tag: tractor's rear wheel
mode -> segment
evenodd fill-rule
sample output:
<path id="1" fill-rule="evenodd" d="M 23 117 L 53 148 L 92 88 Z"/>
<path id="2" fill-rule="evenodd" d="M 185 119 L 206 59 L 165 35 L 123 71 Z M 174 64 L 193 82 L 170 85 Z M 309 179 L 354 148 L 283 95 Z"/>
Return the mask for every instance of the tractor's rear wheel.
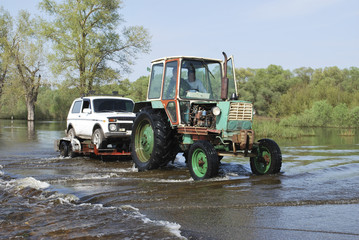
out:
<path id="1" fill-rule="evenodd" d="M 177 152 L 178 147 L 174 136 L 174 132 L 169 124 L 167 115 L 163 112 L 159 110 L 155 110 L 147 108 L 139 112 L 134 122 L 132 133 L 131 145 L 132 153 L 131 151 L 132 158 L 137 168 L 141 171 L 159 168 L 166 165 L 169 161 L 173 161 L 178 151 Z"/>
<path id="2" fill-rule="evenodd" d="M 282 163 L 282 155 L 279 147 L 276 142 L 270 139 L 263 139 L 259 140 L 259 145 L 258 147 L 253 149 L 252 152 L 258 155 L 255 157 L 251 157 L 250 160 L 250 164 L 252 172 L 257 175 L 271 174 L 275 174 L 280 172 Z"/>
<path id="3" fill-rule="evenodd" d="M 198 141 L 191 145 L 188 155 L 188 161 L 190 173 L 194 180 L 201 180 L 217 176 L 219 168 L 219 162 L 218 158 L 217 153 L 212 144 L 207 141 Z"/>

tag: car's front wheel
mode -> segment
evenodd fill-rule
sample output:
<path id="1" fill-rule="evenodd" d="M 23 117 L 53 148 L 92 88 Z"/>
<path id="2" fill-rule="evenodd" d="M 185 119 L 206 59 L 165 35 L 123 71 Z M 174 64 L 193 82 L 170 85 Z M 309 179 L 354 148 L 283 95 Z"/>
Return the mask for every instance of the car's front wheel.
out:
<path id="1" fill-rule="evenodd" d="M 71 140 L 72 139 L 76 137 L 76 134 L 74 128 L 70 128 L 67 133 L 67 138 L 68 136 Z"/>
<path id="2" fill-rule="evenodd" d="M 96 128 L 98 129 L 95 129 L 92 135 L 92 139 L 91 139 L 93 144 L 95 145 L 97 149 L 101 149 L 106 148 L 107 144 L 104 134 L 101 128 Z"/>

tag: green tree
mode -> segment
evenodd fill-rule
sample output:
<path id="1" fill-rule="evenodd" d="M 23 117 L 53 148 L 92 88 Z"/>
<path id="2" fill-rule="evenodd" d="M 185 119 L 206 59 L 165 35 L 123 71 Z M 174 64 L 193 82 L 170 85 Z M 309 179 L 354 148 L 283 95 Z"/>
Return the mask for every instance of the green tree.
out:
<path id="1" fill-rule="evenodd" d="M 349 116 L 350 122 L 350 126 L 355 127 L 359 127 L 359 106 L 357 106 L 352 109 L 351 110 Z"/>
<path id="2" fill-rule="evenodd" d="M 306 112 L 305 113 L 310 115 L 311 121 L 314 123 L 313 126 L 319 126 L 321 127 L 328 126 L 331 121 L 332 114 L 333 108 L 326 100 L 322 100 L 314 103 L 310 111 Z"/>
<path id="3" fill-rule="evenodd" d="M 350 116 L 350 111 L 346 104 L 345 103 L 341 103 L 333 108 L 332 117 L 332 119 L 331 119 L 334 126 L 339 127 L 349 126 L 350 124 L 349 118 Z"/>
<path id="4" fill-rule="evenodd" d="M 147 97 L 147 93 L 149 81 L 149 76 L 141 76 L 141 77 L 131 84 L 131 91 L 130 98 L 132 98 L 135 102 L 138 101 L 145 101 Z"/>
<path id="5" fill-rule="evenodd" d="M 302 68 L 295 69 L 293 70 L 295 77 L 294 75 L 295 82 L 299 83 L 310 84 L 312 80 L 313 76 L 313 74 L 314 70 L 312 68 L 300 67 Z"/>
<path id="6" fill-rule="evenodd" d="M 147 53 L 150 48 L 150 36 L 146 29 L 141 26 L 124 27 L 121 32 L 118 28 L 122 21 L 118 12 L 122 4 L 122 0 L 65 0 L 61 3 L 50 0 L 44 0 L 40 3 L 40 7 L 52 16 L 52 20 L 43 24 L 44 29 L 43 33 L 54 43 L 54 49 L 55 53 L 51 57 L 54 63 L 53 67 L 54 73 L 65 73 L 67 78 L 72 80 L 72 83 L 79 89 L 80 93 L 87 93 L 93 89 L 94 84 L 99 83 L 110 82 L 121 77 L 120 73 L 128 72 L 137 55 L 142 52 Z"/>
<path id="7" fill-rule="evenodd" d="M 1 7 L 0 10 L 0 96 L 1 98 L 6 77 L 8 75 L 10 63 L 11 63 L 11 51 L 13 47 L 13 43 L 10 38 L 11 38 L 12 22 L 12 18 L 8 12 L 6 11 Z"/>
<path id="8" fill-rule="evenodd" d="M 286 92 L 292 84 L 291 80 L 292 74 L 289 70 L 285 70 L 280 66 L 274 65 L 270 65 L 265 69 L 250 69 L 237 71 L 239 74 L 239 94 L 240 98 L 245 100 L 252 101 L 256 110 L 259 115 L 276 115 L 277 109 L 272 113 L 271 106 L 280 100 L 280 96 Z"/>
<path id="9" fill-rule="evenodd" d="M 31 121 L 35 120 L 35 104 L 37 100 L 38 93 L 41 82 L 41 75 L 38 73 L 43 66 L 43 47 L 44 43 L 38 34 L 38 24 L 35 20 L 31 18 L 29 13 L 25 11 L 20 11 L 13 41 L 15 45 L 11 52 L 11 56 L 16 69 L 16 77 L 20 80 L 25 92 L 25 98 L 27 109 L 27 120 Z"/>
<path id="10" fill-rule="evenodd" d="M 351 68 L 343 70 L 345 76 L 343 82 L 339 83 L 341 84 L 341 88 L 346 91 L 351 93 L 358 92 L 359 90 L 359 68 L 357 67 L 351 67 Z"/>
<path id="11" fill-rule="evenodd" d="M 236 78 L 238 91 L 240 91 L 244 85 L 248 82 L 250 77 L 253 77 L 254 74 L 253 73 L 250 69 L 241 68 L 237 69 L 236 67 L 235 72 Z"/>
<path id="12" fill-rule="evenodd" d="M 24 97 L 24 90 L 19 80 L 15 78 L 13 78 L 13 73 L 12 75 L 13 70 L 11 69 L 9 78 L 4 85 L 3 92 L 2 96 L 0 100 L 0 104 L 1 108 L 0 115 L 1 118 L 9 118 L 13 117 L 16 119 L 26 119 L 27 113 L 26 107 L 26 103 Z"/>

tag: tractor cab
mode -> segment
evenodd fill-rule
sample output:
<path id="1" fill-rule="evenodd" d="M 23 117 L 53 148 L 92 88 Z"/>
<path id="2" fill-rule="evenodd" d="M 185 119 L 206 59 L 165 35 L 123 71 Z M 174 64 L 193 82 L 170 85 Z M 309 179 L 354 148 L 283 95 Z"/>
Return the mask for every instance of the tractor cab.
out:
<path id="1" fill-rule="evenodd" d="M 213 103 L 221 101 L 221 84 L 224 73 L 225 65 L 223 61 L 215 59 L 192 57 L 171 57 L 167 58 L 163 58 L 152 61 L 152 68 L 147 98 L 147 101 L 155 101 L 163 106 L 173 126 L 182 125 L 190 125 L 190 107 L 193 102 L 202 102 Z M 228 80 L 227 96 L 237 96 L 233 58 L 231 56 L 226 62 L 227 67 L 226 72 Z"/>

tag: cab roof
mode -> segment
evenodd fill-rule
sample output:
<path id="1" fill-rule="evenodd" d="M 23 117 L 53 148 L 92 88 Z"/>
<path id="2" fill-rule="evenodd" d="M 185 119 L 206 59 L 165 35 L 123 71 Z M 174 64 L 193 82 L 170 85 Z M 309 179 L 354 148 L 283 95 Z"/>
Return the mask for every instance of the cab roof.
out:
<path id="1" fill-rule="evenodd" d="M 174 59 L 180 59 L 178 58 L 184 59 L 201 60 L 205 60 L 218 62 L 222 62 L 223 61 L 219 59 L 207 58 L 191 56 L 173 56 L 171 57 L 165 57 L 156 59 L 151 61 L 151 63 L 153 63 L 163 61 Z"/>

